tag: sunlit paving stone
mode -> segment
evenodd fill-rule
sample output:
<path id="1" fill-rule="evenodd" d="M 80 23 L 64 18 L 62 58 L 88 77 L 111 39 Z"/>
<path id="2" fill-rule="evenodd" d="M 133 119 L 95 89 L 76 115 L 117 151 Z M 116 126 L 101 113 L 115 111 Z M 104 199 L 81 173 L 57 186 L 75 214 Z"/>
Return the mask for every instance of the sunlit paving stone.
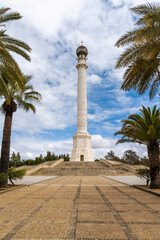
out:
<path id="1" fill-rule="evenodd" d="M 19 200 L 18 199 L 19 203 L 24 203 L 24 202 L 32 204 L 32 203 L 35 204 L 33 203 L 39 204 L 45 201 L 43 200 L 45 199 L 39 198 L 32 198 L 32 195 L 29 195 L 31 196 L 27 198 L 23 198 Z"/>
<path id="2" fill-rule="evenodd" d="M 18 202 L 14 202 L 7 205 L 4 210 L 6 211 L 10 211 L 14 209 L 16 209 L 20 211 L 28 211 L 30 212 L 37 208 L 40 204 L 41 203 L 35 202 L 30 202 L 20 201 L 16 201 Z"/>
<path id="3" fill-rule="evenodd" d="M 130 212 L 130 214 L 122 212 L 120 212 L 121 217 L 125 220 L 123 221 L 130 222 L 146 222 L 144 223 L 152 222 L 150 223 L 154 222 L 153 223 L 157 222 L 155 223 L 160 223 L 160 217 L 159 217 L 154 214 L 147 211 L 135 212 L 137 211 L 134 211 Z"/>
<path id="4" fill-rule="evenodd" d="M 146 204 L 147 206 L 156 211 L 159 211 L 160 213 L 160 203 L 154 204 L 156 203 L 152 204 Z"/>
<path id="5" fill-rule="evenodd" d="M 73 203 L 73 199 L 66 199 L 54 198 L 53 200 L 53 198 L 49 201 L 51 205 L 51 203 L 54 204 L 59 204 L 57 203 L 66 204 L 72 204 Z"/>
<path id="6" fill-rule="evenodd" d="M 4 236 L 5 238 L 5 235 L 12 231 L 12 230 L 17 224 L 17 222 L 12 221 L 8 222 L 10 221 L 4 222 L 0 220 L 0 238 L 1 240 Z"/>
<path id="7" fill-rule="evenodd" d="M 142 206 L 138 204 L 129 204 L 123 203 L 125 204 L 119 203 L 121 204 L 113 204 L 113 207 L 118 211 L 122 211 L 126 212 L 131 211 L 145 211 L 146 210 L 145 207 Z"/>
<path id="8" fill-rule="evenodd" d="M 48 211 L 44 209 L 42 209 L 36 213 L 32 218 L 33 222 L 35 220 L 40 220 L 51 221 L 59 223 L 65 222 L 69 222 L 70 217 L 71 213 L 70 211 L 66 211 L 64 212 L 60 210 L 58 211 L 54 210 L 56 211 L 49 211 L 48 209 Z"/>
<path id="9" fill-rule="evenodd" d="M 79 210 L 90 211 L 95 211 L 93 210 L 100 211 L 109 211 L 109 209 L 107 205 L 105 204 L 79 204 L 78 210 L 79 208 Z"/>
<path id="10" fill-rule="evenodd" d="M 42 239 L 46 239 L 61 238 L 66 237 L 68 224 L 62 223 L 55 223 L 51 221 L 32 221 L 28 223 L 11 239 L 15 240 L 20 239 L 29 239 L 27 240 L 33 239 L 37 239 L 35 240 Z"/>
<path id="11" fill-rule="evenodd" d="M 92 203 L 90 204 L 95 203 L 99 204 L 104 203 L 103 199 L 101 198 L 90 198 L 84 199 L 86 198 L 81 198 L 80 200 L 79 198 L 79 203 Z"/>
<path id="12" fill-rule="evenodd" d="M 91 194 L 85 193 L 87 194 L 81 193 L 80 195 L 80 199 L 92 199 L 96 198 L 97 199 L 101 199 L 101 197 L 102 196 L 98 195 L 98 193 Z"/>
<path id="13" fill-rule="evenodd" d="M 48 209 L 57 210 L 61 209 L 62 211 L 67 210 L 65 211 L 69 210 L 72 210 L 73 206 L 73 202 L 71 203 L 65 203 L 67 204 L 63 203 L 54 203 L 51 201 L 47 203 L 43 206 L 43 209 Z"/>
<path id="14" fill-rule="evenodd" d="M 51 194 L 32 194 L 32 196 L 28 195 L 30 196 L 26 196 L 26 199 L 30 198 L 29 199 L 31 198 L 34 199 L 44 199 L 48 198 Z"/>
<path id="15" fill-rule="evenodd" d="M 150 195 L 148 198 L 140 198 L 139 201 L 143 203 L 149 203 L 156 204 L 160 203 L 160 198 L 157 198 L 153 196 L 153 199 Z"/>
<path id="16" fill-rule="evenodd" d="M 93 210 L 95 211 L 90 212 L 78 211 L 78 221 L 83 222 L 83 221 L 96 222 L 107 222 L 109 221 L 117 223 L 116 222 L 116 221 L 112 213 L 107 212 L 103 211 L 96 211 L 96 209 Z"/>
<path id="17" fill-rule="evenodd" d="M 121 239 L 126 240 L 128 239 L 125 235 L 123 231 L 119 225 L 120 224 L 101 224 L 95 223 L 97 224 L 89 223 L 78 223 L 77 225 L 76 232 L 76 236 L 77 238 L 96 239 L 105 239 L 103 238 L 110 239 Z"/>
<path id="18" fill-rule="evenodd" d="M 112 198 L 125 199 L 127 198 L 127 196 L 122 194 L 116 194 L 118 193 L 114 194 L 110 194 L 106 193 L 108 194 L 104 194 L 109 200 L 111 198 L 112 200 Z"/>
<path id="19" fill-rule="evenodd" d="M 8 211 L 4 209 L 4 210 L 1 211 L 1 216 L 0 214 L 1 221 L 12 221 L 16 220 L 18 221 L 22 220 L 28 216 L 30 214 L 28 213 L 30 212 L 26 211 L 12 210 Z"/>
<path id="20" fill-rule="evenodd" d="M 0 239 L 7 240 L 29 240 L 33 239 L 37 240 L 60 239 L 74 240 L 79 239 L 90 239 L 94 240 L 99 239 L 144 240 L 159 240 L 158 234 L 160 227 L 160 198 L 156 196 L 128 187 L 130 186 L 120 187 L 116 186 L 115 181 L 109 180 L 109 185 L 105 186 L 108 182 L 106 178 L 100 176 L 98 177 L 79 177 L 60 177 L 56 179 L 52 179 L 52 188 L 46 181 L 44 186 L 40 185 L 37 189 L 35 183 L 34 187 L 34 191 L 23 191 L 16 190 L 12 192 L 12 195 L 7 193 L 0 195 L 0 203 L 2 203 L 1 214 L 0 218 L 2 230 L 0 233 Z M 67 184 L 72 180 L 74 184 Z M 151 229 L 155 229 L 151 235 Z"/>
<path id="21" fill-rule="evenodd" d="M 137 238 L 139 240 L 159 240 L 160 238 L 159 239 L 160 233 L 160 224 L 129 224 L 129 226 Z"/>
<path id="22" fill-rule="evenodd" d="M 112 203 L 135 203 L 135 201 L 131 199 L 126 196 L 127 197 L 121 198 L 111 198 L 108 200 Z"/>
<path id="23" fill-rule="evenodd" d="M 76 193 L 68 193 L 64 192 L 66 193 L 58 193 L 56 196 L 56 198 L 69 199 L 74 199 L 76 195 Z"/>

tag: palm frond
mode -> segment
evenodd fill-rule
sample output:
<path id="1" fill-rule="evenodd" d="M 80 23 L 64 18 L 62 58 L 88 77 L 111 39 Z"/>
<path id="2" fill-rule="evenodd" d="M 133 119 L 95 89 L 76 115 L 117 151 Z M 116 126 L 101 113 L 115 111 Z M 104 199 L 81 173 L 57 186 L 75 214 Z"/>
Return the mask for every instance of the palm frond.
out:
<path id="1" fill-rule="evenodd" d="M 2 38 L 0 35 L 0 40 L 4 43 L 8 44 L 8 43 L 19 47 L 26 50 L 26 51 L 31 52 L 31 50 L 30 46 L 23 41 L 18 40 L 8 36 L 7 34 L 6 36 L 2 36 Z"/>
<path id="2" fill-rule="evenodd" d="M 9 95 L 9 91 L 8 90 L 7 85 L 3 77 L 0 75 L 0 84 L 1 82 L 0 87 L 0 95 L 1 97 L 3 92 L 3 96 L 6 98 L 4 99 L 8 99 Z"/>
<path id="3" fill-rule="evenodd" d="M 4 8 L 0 8 L 0 16 L 4 14 L 8 11 L 10 10 L 10 8 L 6 8 L 2 7 Z"/>
<path id="4" fill-rule="evenodd" d="M 138 29 L 133 29 L 135 30 L 129 31 L 125 34 L 117 41 L 115 45 L 116 47 L 125 46 L 126 44 L 133 43 L 136 35 L 137 35 L 138 31 Z"/>
<path id="5" fill-rule="evenodd" d="M 4 44 L 5 48 L 6 49 L 13 52 L 18 53 L 16 54 L 20 55 L 26 59 L 26 60 L 31 61 L 31 59 L 29 55 L 23 50 L 18 47 L 17 47 L 14 45 L 8 44 Z"/>
<path id="6" fill-rule="evenodd" d="M 27 100 L 32 101 L 39 103 L 40 103 L 42 98 L 41 94 L 35 91 L 31 91 L 33 92 L 26 92 L 24 96 L 25 101 L 29 101 Z"/>
<path id="7" fill-rule="evenodd" d="M 156 106 L 153 107 L 152 112 L 149 107 L 147 108 L 143 106 L 142 105 L 142 109 L 140 109 L 140 114 L 133 114 L 128 116 L 128 119 L 122 121 L 123 123 L 121 129 L 114 134 L 114 135 L 118 135 L 118 134 L 122 135 L 121 139 L 118 140 L 117 143 L 132 142 L 148 145 L 154 142 L 159 142 L 160 140 L 160 119 L 159 121 L 160 115 L 160 111 L 156 109 Z"/>
<path id="8" fill-rule="evenodd" d="M 0 24 L 6 22 L 20 19 L 23 17 L 17 12 L 12 12 L 4 15 L 0 15 Z"/>
<path id="9" fill-rule="evenodd" d="M 17 99 L 15 100 L 18 100 L 17 103 L 19 108 L 20 108 L 27 112 L 30 110 L 32 110 L 34 114 L 35 112 L 36 114 L 36 109 L 34 105 L 25 101 L 23 101 L 20 97 L 19 100 Z"/>
<path id="10" fill-rule="evenodd" d="M 157 12 L 157 9 L 160 9 L 158 4 L 154 3 L 150 4 L 150 3 L 146 4 L 142 4 L 132 8 L 130 8 L 130 10 L 139 15 L 145 15 L 151 12 Z"/>
<path id="11" fill-rule="evenodd" d="M 150 89 L 149 95 L 150 99 L 153 99 L 157 93 L 160 85 L 160 79 L 158 76 L 153 82 Z"/>
<path id="12" fill-rule="evenodd" d="M 143 4 L 135 7 L 130 10 L 137 14 L 142 15 L 136 23 L 137 28 L 129 31 L 120 38 L 116 43 L 117 47 L 126 45 L 128 44 L 129 46 L 120 56 L 117 61 L 115 68 L 127 67 L 123 77 L 123 83 L 121 89 L 128 91 L 131 89 L 137 90 L 138 95 L 144 94 L 150 87 L 150 99 L 154 97 L 158 90 L 159 85 L 158 80 L 159 76 L 160 56 L 160 4 Z"/>
<path id="13" fill-rule="evenodd" d="M 119 69 L 117 68 L 119 68 L 128 66 L 129 64 L 135 60 L 136 60 L 137 54 L 139 57 L 143 51 L 143 46 L 137 46 L 134 44 L 132 45 L 125 50 L 120 56 L 117 61 L 115 68 Z"/>

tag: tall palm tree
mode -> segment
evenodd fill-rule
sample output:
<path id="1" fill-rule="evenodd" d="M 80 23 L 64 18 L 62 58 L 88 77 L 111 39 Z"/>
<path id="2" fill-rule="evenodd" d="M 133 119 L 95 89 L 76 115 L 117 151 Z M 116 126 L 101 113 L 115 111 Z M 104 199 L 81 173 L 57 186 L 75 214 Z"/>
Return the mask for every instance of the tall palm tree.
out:
<path id="1" fill-rule="evenodd" d="M 145 108 L 143 105 L 141 110 L 140 108 L 140 114 L 135 114 L 129 115 L 127 120 L 122 120 L 122 126 L 120 130 L 115 133 L 115 135 L 121 134 L 122 135 L 121 139 L 117 141 L 117 145 L 118 143 L 131 142 L 136 143 L 143 144 L 147 146 L 147 150 L 150 163 L 151 184 L 150 185 L 151 188 L 160 188 L 160 171 L 159 154 L 160 132 L 160 110 L 155 108 L 157 107 L 155 105 L 152 110 L 148 107 L 149 108 Z"/>
<path id="2" fill-rule="evenodd" d="M 10 53 L 11 52 L 13 52 L 23 57 L 27 60 L 30 61 L 30 57 L 27 53 L 27 52 L 31 52 L 31 48 L 24 42 L 11 37 L 6 34 L 6 28 L 5 24 L 9 21 L 17 20 L 22 18 L 22 17 L 19 13 L 15 12 L 7 12 L 11 9 L 9 8 L 0 8 L 0 28 L 1 26 L 0 33 L 0 83 L 5 91 L 7 91 L 7 88 L 6 83 L 9 82 L 13 85 L 17 82 L 21 88 L 24 88 L 23 79 L 23 75 L 18 65 Z"/>
<path id="3" fill-rule="evenodd" d="M 1 89 L 1 86 L 0 89 L 0 96 L 5 100 L 1 107 L 2 110 L 5 114 L 5 120 L 4 124 L 3 135 L 1 151 L 1 160 L 0 173 L 4 173 L 8 174 L 10 148 L 10 146 L 11 128 L 12 124 L 13 113 L 16 112 L 17 108 L 21 108 L 27 112 L 30 110 L 32 110 L 34 114 L 36 111 L 36 109 L 32 102 L 36 102 L 40 103 L 41 97 L 41 95 L 33 89 L 32 85 L 30 85 L 29 81 L 31 80 L 31 76 L 23 76 L 23 80 L 25 87 L 25 89 L 21 89 L 18 84 L 17 84 L 16 88 L 13 88 L 8 82 L 7 87 L 8 85 L 8 90 L 5 94 Z M 0 185 L 3 186 L 7 184 L 7 180 Z"/>
<path id="4" fill-rule="evenodd" d="M 116 42 L 115 46 L 120 47 L 128 45 L 130 46 L 122 53 L 118 59 L 116 64 L 116 68 L 127 67 L 123 77 L 124 80 L 121 89 L 128 91 L 132 88 L 137 90 L 137 94 L 143 94 L 150 87 L 150 91 L 149 95 L 151 100 L 155 96 L 158 90 L 160 83 L 160 21 L 160 4 L 144 4 L 130 9 L 135 13 L 141 16 L 135 24 L 136 28 L 130 31 L 125 34 Z"/>

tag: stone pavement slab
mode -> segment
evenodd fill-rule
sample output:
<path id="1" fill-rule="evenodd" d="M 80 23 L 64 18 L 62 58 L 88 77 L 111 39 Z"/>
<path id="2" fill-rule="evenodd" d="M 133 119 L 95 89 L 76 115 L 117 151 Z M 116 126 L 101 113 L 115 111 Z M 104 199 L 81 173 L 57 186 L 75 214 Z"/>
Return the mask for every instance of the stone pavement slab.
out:
<path id="1" fill-rule="evenodd" d="M 127 240 L 160 240 L 160 198 L 148 193 L 101 176 L 62 176 L 32 185 L 17 189 L 11 192 L 7 192 L 0 195 L 0 240 L 64 240 Z"/>
<path id="2" fill-rule="evenodd" d="M 146 185 L 146 180 L 144 179 L 142 179 L 136 176 L 105 176 L 108 178 L 118 181 L 122 183 L 124 183 L 128 185 Z"/>
<path id="3" fill-rule="evenodd" d="M 15 185 L 29 185 L 33 184 L 47 180 L 55 178 L 57 176 L 24 176 L 22 180 L 15 180 L 13 181 Z M 9 182 L 11 185 L 10 181 Z"/>

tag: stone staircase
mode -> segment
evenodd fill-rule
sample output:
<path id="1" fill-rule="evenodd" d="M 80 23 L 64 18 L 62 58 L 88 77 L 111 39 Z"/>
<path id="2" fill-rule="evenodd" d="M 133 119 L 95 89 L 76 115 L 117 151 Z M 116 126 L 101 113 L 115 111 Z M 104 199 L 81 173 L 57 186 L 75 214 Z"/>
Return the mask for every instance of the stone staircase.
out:
<path id="1" fill-rule="evenodd" d="M 128 171 L 120 169 L 115 169 L 106 165 L 106 164 L 100 161 L 99 162 L 94 161 L 96 162 L 62 162 L 54 167 L 53 168 L 47 167 L 49 168 L 42 168 L 33 173 L 32 174 L 32 175 L 51 176 L 93 176 L 106 175 L 110 176 L 117 175 L 130 175 L 130 173 Z"/>

